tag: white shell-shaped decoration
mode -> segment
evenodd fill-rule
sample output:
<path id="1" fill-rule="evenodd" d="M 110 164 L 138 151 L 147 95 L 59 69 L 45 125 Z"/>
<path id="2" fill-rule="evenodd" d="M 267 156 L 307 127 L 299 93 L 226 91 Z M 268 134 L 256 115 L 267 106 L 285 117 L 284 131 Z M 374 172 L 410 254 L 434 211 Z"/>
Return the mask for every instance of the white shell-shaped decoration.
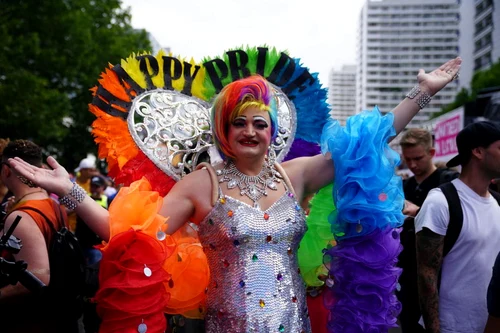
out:
<path id="1" fill-rule="evenodd" d="M 188 173 L 194 171 L 200 162 L 209 161 L 213 164 L 220 161 L 213 161 L 210 152 L 214 147 L 214 142 L 210 120 L 211 103 L 192 96 L 188 96 L 174 90 L 157 89 L 146 91 L 134 98 L 127 120 L 129 130 L 135 143 L 142 152 L 160 169 L 175 180 L 179 180 Z M 273 86 L 278 112 L 278 135 L 271 146 L 275 153 L 277 162 L 281 162 L 288 152 L 294 139 L 297 125 L 297 117 L 294 105 L 280 89 Z"/>

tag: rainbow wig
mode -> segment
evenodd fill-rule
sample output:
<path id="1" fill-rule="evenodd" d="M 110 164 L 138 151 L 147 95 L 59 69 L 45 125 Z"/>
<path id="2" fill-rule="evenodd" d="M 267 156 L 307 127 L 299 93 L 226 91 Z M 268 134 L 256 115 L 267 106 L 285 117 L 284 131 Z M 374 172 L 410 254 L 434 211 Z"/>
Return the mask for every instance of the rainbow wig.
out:
<path id="1" fill-rule="evenodd" d="M 268 111 L 270 116 L 272 140 L 276 137 L 278 131 L 276 102 L 273 91 L 269 83 L 262 77 L 258 75 L 254 75 L 249 77 L 232 82 L 225 86 L 217 96 L 214 101 L 211 114 L 214 138 L 216 146 L 224 158 L 236 158 L 229 145 L 228 136 L 229 127 L 235 119 L 243 113 L 248 107 L 256 107 L 263 111 Z"/>

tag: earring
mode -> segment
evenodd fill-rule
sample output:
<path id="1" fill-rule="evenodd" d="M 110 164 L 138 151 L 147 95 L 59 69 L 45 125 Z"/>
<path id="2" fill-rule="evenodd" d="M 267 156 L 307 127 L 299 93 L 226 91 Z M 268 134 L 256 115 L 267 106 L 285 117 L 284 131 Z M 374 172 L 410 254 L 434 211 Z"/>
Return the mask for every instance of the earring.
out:
<path id="1" fill-rule="evenodd" d="M 273 167 L 276 161 L 276 153 L 271 144 L 268 149 L 268 165 Z"/>

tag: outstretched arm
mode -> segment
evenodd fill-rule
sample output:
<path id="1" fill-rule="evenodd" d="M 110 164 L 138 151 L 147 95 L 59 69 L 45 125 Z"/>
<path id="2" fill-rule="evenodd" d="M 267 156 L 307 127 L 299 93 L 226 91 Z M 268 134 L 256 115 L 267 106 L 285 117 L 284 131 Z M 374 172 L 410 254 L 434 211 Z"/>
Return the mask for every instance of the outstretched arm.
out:
<path id="1" fill-rule="evenodd" d="M 37 186 L 41 187 L 50 192 L 56 194 L 61 197 L 69 193 L 74 184 L 70 181 L 68 172 L 52 157 L 47 158 L 48 165 L 53 169 L 50 170 L 36 167 L 16 157 L 7 161 L 18 173 L 26 178 Z M 103 240 L 108 241 L 109 237 L 109 230 L 108 211 L 87 195 L 83 201 L 77 205 L 75 211 L 90 228 Z"/>
<path id="2" fill-rule="evenodd" d="M 412 99 L 406 98 L 395 108 L 391 111 L 394 115 L 394 127 L 397 133 L 400 133 L 420 110 L 420 108 L 416 101 L 421 96 L 426 93 L 433 96 L 451 82 L 460 69 L 461 62 L 463 61 L 458 57 L 445 63 L 441 66 L 430 73 L 427 73 L 421 68 L 417 76 L 417 83 L 421 91 L 419 94 Z"/>
<path id="3" fill-rule="evenodd" d="M 442 263 L 443 258 L 444 236 L 439 235 L 424 227 L 421 231 L 416 234 L 417 260 L 417 268 L 419 295 L 420 303 L 425 326 L 427 332 L 440 333 L 439 310 L 438 278 Z"/>
<path id="4" fill-rule="evenodd" d="M 447 62 L 430 73 L 426 73 L 423 69 L 420 70 L 417 77 L 418 85 L 421 91 L 412 99 L 406 98 L 392 111 L 394 115 L 394 127 L 397 133 L 401 132 L 411 120 L 418 112 L 420 108 L 416 102 L 425 92 L 431 96 L 435 94 L 451 82 L 460 69 L 461 59 L 456 58 Z M 282 163 L 296 191 L 300 198 L 310 193 L 314 193 L 334 180 L 335 171 L 333 161 L 321 155 L 311 157 L 299 158 Z"/>

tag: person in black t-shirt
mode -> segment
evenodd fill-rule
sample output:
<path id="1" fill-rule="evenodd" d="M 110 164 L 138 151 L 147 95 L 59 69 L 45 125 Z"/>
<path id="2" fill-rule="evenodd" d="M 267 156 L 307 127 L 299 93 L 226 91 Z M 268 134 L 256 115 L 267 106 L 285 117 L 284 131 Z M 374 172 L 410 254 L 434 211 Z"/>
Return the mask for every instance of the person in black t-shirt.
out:
<path id="1" fill-rule="evenodd" d="M 417 280 L 415 232 L 414 219 L 430 190 L 446 182 L 458 177 L 458 173 L 449 169 L 437 168 L 432 161 L 436 151 L 432 144 L 432 134 L 424 129 L 408 129 L 403 135 L 400 142 L 403 157 L 408 167 L 414 175 L 404 181 L 405 206 L 403 212 L 407 216 L 405 220 L 401 234 L 401 242 L 403 246 L 403 250 L 398 258 L 398 264 L 403 270 L 399 280 L 400 286 L 397 296 L 402 304 L 402 310 L 399 318 L 403 333 L 410 333 L 426 332 L 418 322 L 421 315 L 419 305 Z"/>

